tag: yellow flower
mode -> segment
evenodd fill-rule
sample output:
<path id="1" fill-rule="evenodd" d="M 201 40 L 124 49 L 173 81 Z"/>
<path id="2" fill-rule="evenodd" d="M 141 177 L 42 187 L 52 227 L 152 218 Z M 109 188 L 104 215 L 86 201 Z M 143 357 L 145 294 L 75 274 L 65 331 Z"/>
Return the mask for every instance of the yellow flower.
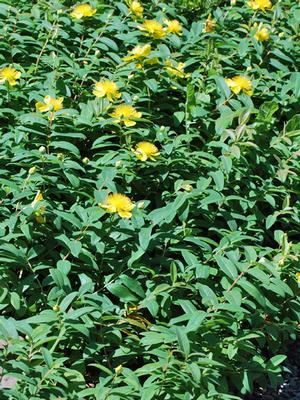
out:
<path id="1" fill-rule="evenodd" d="M 158 21 L 154 20 L 145 20 L 143 24 L 138 27 L 146 36 L 149 36 L 155 39 L 159 39 L 163 38 L 166 34 L 166 33 L 163 28 L 163 27 Z"/>
<path id="2" fill-rule="evenodd" d="M 147 57 L 151 52 L 151 45 L 147 44 L 145 45 L 137 45 L 128 53 L 132 55 L 123 58 L 124 62 L 128 62 L 132 60 L 140 60 Z"/>
<path id="3" fill-rule="evenodd" d="M 266 9 L 270 9 L 272 6 L 272 4 L 270 0 L 249 0 L 248 3 L 249 7 L 253 9 L 254 10 L 260 10 L 265 11 Z"/>
<path id="4" fill-rule="evenodd" d="M 113 102 L 114 98 L 117 99 L 121 97 L 121 93 L 118 92 L 118 86 L 115 82 L 108 80 L 104 80 L 106 81 L 96 82 L 95 85 L 95 89 L 92 93 L 97 97 L 106 97 L 109 101 Z"/>
<path id="5" fill-rule="evenodd" d="M 177 63 L 177 65 L 173 62 L 171 60 L 167 60 L 165 63 L 166 67 L 166 71 L 167 71 L 169 75 L 175 76 L 181 78 L 187 78 L 191 75 L 184 72 L 185 63 L 181 62 Z"/>
<path id="6" fill-rule="evenodd" d="M 300 272 L 298 272 L 294 275 L 296 275 L 296 278 L 299 285 L 300 283 Z"/>
<path id="7" fill-rule="evenodd" d="M 113 194 L 109 194 L 105 200 L 104 203 L 99 203 L 99 206 L 107 211 L 107 212 L 112 213 L 118 213 L 118 215 L 122 218 L 130 218 L 132 215 L 132 211 L 135 206 L 130 199 L 125 195 L 119 193 L 115 193 Z"/>
<path id="8" fill-rule="evenodd" d="M 269 39 L 270 35 L 268 29 L 264 27 L 260 27 L 256 32 L 254 36 L 256 40 L 261 41 L 267 41 Z"/>
<path id="9" fill-rule="evenodd" d="M 182 33 L 182 27 L 179 21 L 177 20 L 169 20 L 165 19 L 164 22 L 167 26 L 165 30 L 169 33 L 173 33 L 179 35 L 183 34 Z"/>
<path id="10" fill-rule="evenodd" d="M 97 10 L 92 8 L 89 4 L 85 3 L 81 4 L 80 4 L 74 7 L 73 11 L 70 14 L 73 18 L 78 19 L 80 19 L 84 17 L 89 17 L 93 16 L 96 12 Z"/>
<path id="11" fill-rule="evenodd" d="M 43 214 L 45 213 L 45 209 L 46 209 L 45 205 L 41 205 L 35 213 L 34 213 L 36 221 L 37 222 L 41 224 L 46 222 L 46 219 Z M 32 206 L 34 208 L 37 204 L 39 202 L 43 200 L 43 196 L 40 190 L 39 190 L 36 195 L 34 199 L 31 204 L 31 208 Z"/>
<path id="12" fill-rule="evenodd" d="M 125 104 L 122 104 L 115 107 L 114 111 L 110 114 L 109 115 L 114 118 L 116 123 L 124 123 L 125 127 L 130 127 L 136 125 L 135 119 L 141 118 L 142 114 L 142 113 L 137 111 L 133 106 Z"/>
<path id="13" fill-rule="evenodd" d="M 11 87 L 17 84 L 18 83 L 17 81 L 20 77 L 21 76 L 21 72 L 18 71 L 14 68 L 9 66 L 1 69 L 0 70 L 0 84 L 2 84 L 6 82 L 7 81 Z"/>
<path id="14" fill-rule="evenodd" d="M 135 149 L 131 149 L 132 151 L 140 161 L 145 161 L 149 158 L 150 160 L 155 161 L 155 158 L 160 154 L 157 147 L 152 143 L 145 141 L 144 141 L 137 143 L 137 144 Z"/>
<path id="15" fill-rule="evenodd" d="M 43 196 L 40 190 L 39 189 L 34 199 L 31 204 L 31 207 L 35 207 L 35 206 L 38 202 L 43 200 Z"/>
<path id="16" fill-rule="evenodd" d="M 135 0 L 131 0 L 133 1 L 129 1 L 129 9 L 131 13 L 132 13 L 138 17 L 138 18 L 142 18 L 144 9 L 142 5 L 139 1 Z"/>
<path id="17" fill-rule="evenodd" d="M 204 25 L 203 31 L 204 33 L 208 33 L 212 32 L 215 28 L 216 24 L 214 20 L 211 19 L 211 14 L 209 14 L 209 15 L 205 22 L 205 27 Z"/>
<path id="18" fill-rule="evenodd" d="M 57 98 L 59 99 L 53 98 L 52 97 L 48 95 L 44 97 L 44 102 L 37 102 L 36 105 L 36 109 L 40 112 L 54 111 L 58 111 L 62 109 L 63 108 L 63 104 L 62 104 L 64 99 L 63 97 Z"/>
<path id="19" fill-rule="evenodd" d="M 250 96 L 253 94 L 252 83 L 249 79 L 243 76 L 234 76 L 234 77 L 226 79 L 225 80 L 227 84 L 233 93 L 238 94 L 242 91 L 246 94 Z"/>

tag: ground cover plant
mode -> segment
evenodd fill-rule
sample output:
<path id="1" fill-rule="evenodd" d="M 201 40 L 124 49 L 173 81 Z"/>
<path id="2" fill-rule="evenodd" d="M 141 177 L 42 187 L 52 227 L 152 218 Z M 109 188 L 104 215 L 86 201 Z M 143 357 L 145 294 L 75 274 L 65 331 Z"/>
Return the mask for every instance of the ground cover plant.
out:
<path id="1" fill-rule="evenodd" d="M 199 3 L 202 13 L 194 13 L 187 2 L 135 1 L 93 1 L 82 3 L 54 0 L 0 2 L 0 191 L 0 343 L 1 377 L 15 377 L 14 386 L 1 389 L 0 398 L 24 400 L 52 399 L 143 400 L 242 399 L 259 387 L 276 386 L 281 382 L 287 350 L 299 335 L 300 293 L 299 241 L 300 141 L 299 5 L 294 1 L 244 0 Z"/>

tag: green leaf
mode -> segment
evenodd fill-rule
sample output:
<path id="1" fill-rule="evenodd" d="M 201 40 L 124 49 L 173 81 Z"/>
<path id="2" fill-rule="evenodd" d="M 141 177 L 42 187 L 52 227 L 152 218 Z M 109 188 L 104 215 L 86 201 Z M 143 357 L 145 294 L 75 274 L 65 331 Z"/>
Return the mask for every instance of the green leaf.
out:
<path id="1" fill-rule="evenodd" d="M 273 356 L 268 362 L 268 364 L 271 364 L 273 366 L 277 366 L 281 364 L 287 359 L 287 356 L 285 355 L 275 355 L 277 356 Z"/>
<path id="2" fill-rule="evenodd" d="M 58 152 L 59 149 L 61 149 L 69 151 L 74 154 L 79 155 L 80 154 L 78 148 L 74 145 L 71 143 L 64 141 L 54 141 L 50 143 L 50 148 L 51 146 L 54 150 L 54 151 Z"/>
<path id="3" fill-rule="evenodd" d="M 170 273 L 172 284 L 175 284 L 177 280 L 177 267 L 175 262 L 173 260 L 170 265 Z"/>
<path id="4" fill-rule="evenodd" d="M 185 112 L 181 111 L 178 111 L 173 114 L 174 122 L 175 127 L 177 127 L 182 123 L 185 118 Z"/>
<path id="5" fill-rule="evenodd" d="M 138 301 L 138 299 L 128 288 L 123 285 L 119 283 L 112 283 L 108 285 L 107 286 L 107 290 L 115 296 L 119 298 L 122 302 L 134 302 Z"/>
<path id="6" fill-rule="evenodd" d="M 149 80 L 145 80 L 144 83 L 149 87 L 152 92 L 157 92 L 158 88 L 158 85 L 156 80 L 154 79 L 147 79 Z"/>
<path id="7" fill-rule="evenodd" d="M 216 172 L 211 172 L 210 174 L 212 177 L 215 183 L 216 187 L 218 191 L 222 191 L 224 187 L 224 173 L 223 175 L 222 171 L 214 171 Z"/>
<path id="8" fill-rule="evenodd" d="M 225 98 L 228 98 L 230 95 L 230 90 L 227 84 L 226 83 L 224 78 L 220 76 L 213 76 L 213 77 L 215 80 L 217 87 L 223 96 L 225 96 Z"/>
<path id="9" fill-rule="evenodd" d="M 183 327 L 176 327 L 176 333 L 179 347 L 186 357 L 190 354 L 190 343 L 186 333 L 185 332 Z"/>
<path id="10" fill-rule="evenodd" d="M 142 228 L 141 229 L 139 235 L 139 243 L 141 248 L 145 251 L 147 250 L 151 237 L 152 230 L 152 226 L 148 226 L 150 227 Z"/>
<path id="11" fill-rule="evenodd" d="M 20 308 L 20 297 L 18 293 L 14 292 L 13 291 L 10 295 L 10 301 L 15 310 L 19 310 Z"/>
<path id="12" fill-rule="evenodd" d="M 233 280 L 237 279 L 238 273 L 236 266 L 233 264 L 234 263 L 227 258 L 219 255 L 216 255 L 215 258 L 216 261 L 219 266 L 224 273 Z"/>
<path id="13" fill-rule="evenodd" d="M 208 304 L 206 305 L 214 306 L 218 304 L 218 300 L 216 295 L 211 288 L 206 285 L 200 284 L 202 285 L 198 285 L 198 289 L 200 294 L 201 295 L 203 304 Z"/>

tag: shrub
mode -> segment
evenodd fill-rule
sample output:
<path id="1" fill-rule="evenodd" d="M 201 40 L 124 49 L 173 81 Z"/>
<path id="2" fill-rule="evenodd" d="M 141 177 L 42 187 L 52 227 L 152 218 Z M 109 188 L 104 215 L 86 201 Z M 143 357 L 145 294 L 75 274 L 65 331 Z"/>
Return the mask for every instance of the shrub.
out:
<path id="1" fill-rule="evenodd" d="M 299 333 L 299 167 L 300 117 L 297 110 L 300 92 L 300 75 L 296 68 L 299 52 L 299 9 L 294 2 L 283 0 L 269 7 L 268 2 L 238 2 L 211 9 L 211 18 L 196 15 L 191 25 L 179 15 L 176 7 L 155 1 L 146 3 L 143 11 L 138 3 L 92 1 L 80 8 L 67 1 L 50 0 L 33 4 L 23 1 L 0 3 L 2 33 L 0 60 L 1 176 L 0 327 L 2 374 L 16 378 L 16 385 L 1 392 L 2 399 L 34 400 L 41 399 L 171 399 L 240 399 L 258 386 L 277 385 L 281 381 L 286 350 Z M 252 9 L 266 3 L 266 9 Z"/>

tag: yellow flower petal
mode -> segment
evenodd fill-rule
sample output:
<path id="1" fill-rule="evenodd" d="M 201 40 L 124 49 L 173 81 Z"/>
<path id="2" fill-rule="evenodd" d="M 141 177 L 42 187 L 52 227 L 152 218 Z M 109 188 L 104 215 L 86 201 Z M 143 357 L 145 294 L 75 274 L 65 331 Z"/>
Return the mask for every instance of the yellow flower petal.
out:
<path id="1" fill-rule="evenodd" d="M 41 112 L 45 112 L 50 110 L 50 106 L 46 104 L 41 102 L 38 102 L 35 104 L 37 111 Z"/>
<path id="2" fill-rule="evenodd" d="M 43 196 L 41 191 L 39 190 L 36 195 L 34 199 L 31 204 L 32 207 L 36 207 L 35 206 L 38 202 L 43 200 Z"/>
<path id="3" fill-rule="evenodd" d="M 124 119 L 123 121 L 125 126 L 127 127 L 131 127 L 136 125 L 136 122 L 128 119 Z"/>
<path id="4" fill-rule="evenodd" d="M 131 212 L 125 211 L 119 211 L 118 213 L 121 218 L 127 218 L 125 219 L 131 218 L 132 214 Z"/>

